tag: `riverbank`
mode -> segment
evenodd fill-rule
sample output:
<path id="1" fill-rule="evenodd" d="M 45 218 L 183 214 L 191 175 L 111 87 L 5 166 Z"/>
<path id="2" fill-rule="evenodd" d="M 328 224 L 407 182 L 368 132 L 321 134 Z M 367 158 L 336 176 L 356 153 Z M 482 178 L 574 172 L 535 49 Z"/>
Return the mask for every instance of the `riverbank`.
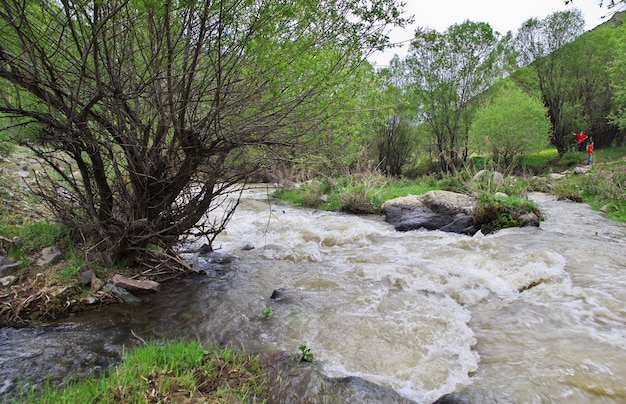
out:
<path id="1" fill-rule="evenodd" d="M 4 263 L 14 269 L 1 274 L 0 297 L 4 304 L 0 312 L 0 326 L 22 326 L 37 322 L 54 320 L 75 312 L 91 309 L 103 304 L 119 303 L 124 300 L 114 293 L 91 289 L 90 283 L 80 283 L 80 273 L 90 272 L 100 279 L 110 278 L 115 272 L 141 279 L 160 281 L 182 275 L 181 271 L 137 274 L 132 268 L 112 268 L 94 260 L 77 246 L 69 244 L 42 205 L 28 188 L 35 184 L 30 172 L 37 170 L 38 162 L 25 153 L 15 153 L 12 157 L 3 159 L 0 166 L 3 175 L 1 184 L 3 203 L 0 207 L 0 216 L 3 220 L 0 229 L 0 256 L 9 257 L 12 261 Z M 543 175 L 521 176 L 504 176 L 497 181 L 493 173 L 482 175 L 468 172 L 440 178 L 430 176 L 415 180 L 392 180 L 373 174 L 355 176 L 349 179 L 315 180 L 296 186 L 282 188 L 274 195 L 295 204 L 318 209 L 374 214 L 381 214 L 380 207 L 384 201 L 409 194 L 423 194 L 430 190 L 444 189 L 467 194 L 486 193 L 495 197 L 485 199 L 491 203 L 492 214 L 502 227 L 513 227 L 520 224 L 516 219 L 515 211 L 525 213 L 529 208 L 524 202 L 526 192 L 535 191 L 552 193 L 560 198 L 588 203 L 614 220 L 626 221 L 626 197 L 623 190 L 626 179 L 626 149 L 598 151 L 595 166 L 546 166 L 546 162 L 535 164 L 542 167 Z M 52 245 L 60 247 L 64 259 L 57 263 L 38 265 L 42 249 Z"/>
<path id="2" fill-rule="evenodd" d="M 442 334 L 430 334 L 450 329 L 446 319 L 453 317 L 448 312 L 437 317 L 438 309 L 424 305 L 430 302 L 437 308 L 453 303 L 447 295 L 459 300 L 459 307 L 466 307 L 481 296 L 492 296 L 497 303 L 501 297 L 505 302 L 520 289 L 520 308 L 511 312 L 517 319 L 521 308 L 534 299 L 546 288 L 563 286 L 567 291 L 567 278 L 562 269 L 562 262 L 570 262 L 585 268 L 594 268 L 590 263 L 596 261 L 604 268 L 606 263 L 588 253 L 583 257 L 558 258 L 558 253 L 568 251 L 579 243 L 570 240 L 557 244 L 564 231 L 537 231 L 530 229 L 519 229 L 489 237 L 468 238 L 440 235 L 388 233 L 380 218 L 359 218 L 352 215 L 333 215 L 274 204 L 272 210 L 277 219 L 272 221 L 272 227 L 281 224 L 280 229 L 271 229 L 270 234 L 286 236 L 276 239 L 266 239 L 253 250 L 238 253 L 241 257 L 266 256 L 276 258 L 250 262 L 246 271 L 243 265 L 237 265 L 237 278 L 248 279 L 254 288 L 242 291 L 233 286 L 231 296 L 237 301 L 226 301 L 227 296 L 220 295 L 215 301 L 206 299 L 210 294 L 195 297 L 187 288 L 183 289 L 186 299 L 178 299 L 180 292 L 165 298 L 163 307 L 155 311 L 154 320 L 138 312 L 139 308 L 129 308 L 135 321 L 146 321 L 152 324 L 159 319 L 169 319 L 163 323 L 173 322 L 182 313 L 190 315 L 169 326 L 175 329 L 197 330 L 192 323 L 196 317 L 203 317 L 201 310 L 206 311 L 205 316 L 227 318 L 228 324 L 203 323 L 202 330 L 225 328 L 219 335 L 248 335 L 258 341 L 258 335 L 266 335 L 265 340 L 273 340 L 291 328 L 299 330 L 290 342 L 281 342 L 278 346 L 294 349 L 304 341 L 324 363 L 337 362 L 336 355 L 346 355 L 339 363 L 356 356 L 358 364 L 386 362 L 377 357 L 369 361 L 366 352 L 355 349 L 365 342 L 374 342 L 380 338 L 366 338 L 372 335 L 384 335 L 391 345 L 374 349 L 396 359 L 404 358 L 409 353 L 418 357 L 424 349 L 412 347 L 411 341 L 431 341 L 423 335 L 438 335 L 436 346 L 441 346 Z M 352 301 L 394 310 L 404 306 L 407 299 L 419 299 L 410 307 L 419 309 L 399 312 L 403 321 L 407 315 L 413 316 L 409 324 L 420 323 L 419 329 L 397 330 L 399 317 L 383 323 L 379 334 L 372 334 L 372 324 L 366 312 L 361 325 L 360 308 L 352 306 Z M 251 222 L 237 220 L 225 241 L 225 250 L 233 251 L 245 241 L 259 240 L 261 235 L 250 233 L 253 228 L 259 229 L 267 219 L 264 214 L 269 209 L 257 200 L 258 209 L 248 214 Z M 560 202 L 557 209 L 574 219 L 587 218 L 591 227 L 579 228 L 580 224 L 568 227 L 567 233 L 593 235 L 595 226 L 601 225 L 596 211 L 591 215 L 589 207 L 569 202 Z M 411 363 L 439 363 L 438 370 L 450 369 L 456 374 L 466 374 L 474 368 L 462 361 L 453 366 L 440 360 L 450 357 L 443 353 L 427 360 L 410 360 Z M 87 341 L 102 333 L 100 346 L 116 339 L 103 330 L 121 327 L 122 323 L 104 321 L 103 328 L 95 331 L 83 322 L 73 333 L 87 330 Z M 290 286 L 305 291 L 294 296 L 299 300 L 282 303 L 268 301 L 272 288 Z M 351 343 L 325 346 L 315 334 L 329 324 Z M 606 240 L 597 235 L 580 242 L 592 251 L 605 251 Z M 335 263 L 354 261 L 356 265 L 343 271 L 350 277 L 344 281 L 337 280 L 340 268 Z M 493 385 L 504 388 L 525 374 L 504 377 L 505 382 L 495 380 Z M 270 320 L 266 320 L 259 317 L 268 304 L 275 308 Z M 347 285 L 354 286 L 357 293 L 342 299 L 338 299 Z M 336 309 L 339 315 L 339 321 L 316 321 L 321 316 L 331 315 Z M 135 322 L 125 326 L 143 335 L 152 335 L 151 328 L 142 332 Z M 472 330 L 492 330 L 499 321 L 482 326 L 474 324 Z M 553 224 L 563 223 L 564 216 L 556 216 L 553 211 L 549 216 Z M 489 354 L 481 343 L 477 348 L 489 364 Z M 310 301 L 315 294 L 322 301 L 331 303 L 329 307 Z M 309 250 L 317 245 L 325 251 L 319 264 L 317 250 Z M 463 333 L 467 318 L 462 317 L 459 322 L 457 331 Z M 343 326 L 350 315 L 356 316 L 357 324 Z M 445 388 L 441 379 L 431 382 L 434 389 Z M 268 243 L 284 247 L 265 250 L 259 247 Z M 455 338 L 448 342 L 450 348 L 464 345 Z M 382 243 L 381 230 L 392 239 L 389 243 Z M 229 341 L 203 336 L 203 341 L 221 341 L 224 345 Z M 527 327 L 507 327 L 507 333 L 518 328 L 526 335 Z M 320 310 L 308 317 L 305 310 L 314 307 Z M 531 337 L 525 346 L 524 352 L 535 346 Z M 525 341 L 519 334 L 505 340 Z M 433 315 L 436 320 L 431 328 L 425 327 Z M 408 333 L 417 336 L 408 340 L 400 337 Z M 250 201 L 246 199 L 241 208 L 250 209 Z M 372 229 L 372 221 L 383 226 L 377 230 Z M 342 258 L 337 255 L 342 248 L 348 254 Z M 228 306 L 235 306 L 232 312 L 221 311 Z M 474 311 L 471 316 L 479 320 L 483 317 Z M 464 343 L 472 344 L 470 333 Z M 182 307 L 180 300 L 192 300 Z M 503 358 L 501 363 L 511 363 L 511 359 Z M 416 370 L 418 379 L 422 380 L 423 374 Z M 44 348 L 41 339 L 37 338 L 39 347 Z M 532 305 L 528 310 L 535 311 L 538 306 Z M 493 318 L 487 311 L 483 318 Z M 536 335 L 542 335 L 546 330 L 538 330 Z M 413 246 L 420 244 L 419 254 Z M 398 244 L 401 239 L 406 241 L 402 247 Z M 279 275 L 269 274 L 274 268 Z M 252 296 L 251 301 L 238 302 Z M 366 341 L 356 340 L 360 336 L 364 336 Z M 474 352 L 470 344 L 466 352 Z M 362 256 L 368 253 L 372 254 L 369 259 Z M 173 305 L 171 312 L 163 309 Z M 289 276 L 299 276 L 295 279 L 285 279 Z M 420 313 L 427 314 L 427 318 L 420 317 Z M 120 320 L 131 318 L 114 316 Z M 225 291 L 232 289 L 229 282 Z M 262 261 L 267 261 L 268 267 L 263 266 Z M 354 363 L 347 368 L 355 370 Z M 432 274 L 433 278 L 420 278 Z M 503 348 L 498 352 L 511 352 Z M 362 302 L 359 296 L 368 297 Z M 595 331 L 583 334 L 596 335 Z M 450 238 L 443 246 L 442 240 Z M 372 289 L 362 289 L 369 284 Z M 458 261 L 465 263 L 459 268 Z M 550 320 L 545 324 L 556 324 Z M 610 285 L 616 285 L 613 278 Z M 423 385 L 415 381 L 415 386 Z M 154 306 L 150 303 L 141 306 Z M 426 369 L 423 373 L 431 375 Z M 545 369 L 555 368 L 551 365 Z"/>

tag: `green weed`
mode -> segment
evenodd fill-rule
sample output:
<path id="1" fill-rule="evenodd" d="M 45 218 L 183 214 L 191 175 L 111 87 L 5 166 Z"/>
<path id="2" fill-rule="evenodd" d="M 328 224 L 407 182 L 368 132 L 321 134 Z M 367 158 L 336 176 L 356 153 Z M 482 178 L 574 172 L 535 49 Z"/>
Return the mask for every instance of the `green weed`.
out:
<path id="1" fill-rule="evenodd" d="M 100 403 L 193 402 L 265 402 L 262 398 L 267 396 L 266 377 L 257 356 L 235 352 L 231 347 L 221 351 L 213 349 L 204 350 L 198 342 L 175 341 L 167 343 L 152 342 L 135 348 L 124 356 L 121 364 L 101 373 L 98 377 L 80 378 L 58 387 L 45 383 L 41 389 L 31 389 L 24 392 L 22 396 L 11 402 L 52 403 L 96 402 Z"/>

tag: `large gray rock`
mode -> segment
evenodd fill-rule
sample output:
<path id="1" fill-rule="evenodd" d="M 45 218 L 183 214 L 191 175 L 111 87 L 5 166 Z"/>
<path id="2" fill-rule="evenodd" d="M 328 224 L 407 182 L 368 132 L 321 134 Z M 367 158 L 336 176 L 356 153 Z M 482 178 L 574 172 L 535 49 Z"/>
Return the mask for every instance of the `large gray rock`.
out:
<path id="1" fill-rule="evenodd" d="M 431 191 L 421 196 L 410 195 L 386 201 L 382 207 L 387 220 L 397 231 L 406 231 L 423 229 L 430 230 L 439 230 L 462 233 L 472 225 L 471 216 L 477 202 L 475 198 L 469 196 L 448 191 Z M 456 226 L 451 224 L 457 220 Z"/>

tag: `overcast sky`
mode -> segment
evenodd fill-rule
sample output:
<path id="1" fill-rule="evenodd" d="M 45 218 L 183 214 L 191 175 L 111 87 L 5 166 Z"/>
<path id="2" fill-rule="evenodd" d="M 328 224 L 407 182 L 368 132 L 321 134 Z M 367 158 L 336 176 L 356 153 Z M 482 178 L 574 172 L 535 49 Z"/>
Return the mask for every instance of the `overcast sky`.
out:
<path id="1" fill-rule="evenodd" d="M 503 34 L 511 30 L 514 35 L 522 23 L 531 18 L 543 19 L 556 11 L 570 10 L 574 7 L 581 10 L 586 23 L 585 30 L 589 30 L 605 21 L 602 16 L 609 15 L 606 6 L 600 9 L 599 0 L 574 0 L 574 5 L 565 5 L 565 0 L 403 0 L 408 4 L 404 7 L 406 15 L 414 15 L 414 22 L 411 26 L 401 30 L 392 30 L 390 37 L 393 42 L 405 43 L 403 47 L 390 49 L 384 52 L 378 52 L 367 59 L 372 63 L 378 65 L 387 65 L 395 53 L 404 58 L 407 51 L 408 45 L 417 27 L 426 27 L 442 32 L 452 25 L 468 20 L 476 22 L 487 22 L 494 30 Z"/>

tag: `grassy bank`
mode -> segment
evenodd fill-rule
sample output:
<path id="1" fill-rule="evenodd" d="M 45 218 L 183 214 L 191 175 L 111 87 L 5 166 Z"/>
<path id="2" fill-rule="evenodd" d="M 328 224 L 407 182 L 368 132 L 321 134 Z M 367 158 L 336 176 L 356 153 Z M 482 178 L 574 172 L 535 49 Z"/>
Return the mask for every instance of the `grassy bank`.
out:
<path id="1" fill-rule="evenodd" d="M 386 200 L 411 194 L 420 195 L 432 190 L 444 190 L 481 196 L 482 201 L 498 201 L 513 209 L 532 191 L 550 192 L 558 197 L 588 203 L 595 209 L 602 209 L 610 219 L 626 223 L 626 147 L 616 147 L 597 151 L 594 156 L 594 163 L 586 173 L 575 173 L 575 167 L 584 167 L 587 155 L 583 153 L 571 152 L 559 157 L 555 149 L 549 149 L 527 156 L 521 165 L 523 174 L 506 175 L 502 181 L 495 181 L 493 175 L 475 176 L 480 171 L 475 163 L 453 175 L 429 175 L 410 180 L 406 179 L 391 179 L 375 173 L 359 174 L 348 177 L 315 179 L 294 187 L 279 189 L 274 196 L 300 206 L 331 211 L 341 211 L 360 214 L 381 214 L 381 204 Z M 500 193 L 508 195 L 511 199 L 495 196 Z"/>
<path id="2" fill-rule="evenodd" d="M 181 403 L 207 403 L 266 402 L 269 381 L 260 363 L 258 356 L 239 353 L 229 348 L 218 350 L 205 350 L 196 342 L 177 341 L 168 343 L 153 342 L 136 348 L 124 356 L 122 363 L 94 378 L 82 378 L 72 381 L 61 387 L 44 384 L 41 389 L 31 389 L 11 402 L 46 403 Z"/>

